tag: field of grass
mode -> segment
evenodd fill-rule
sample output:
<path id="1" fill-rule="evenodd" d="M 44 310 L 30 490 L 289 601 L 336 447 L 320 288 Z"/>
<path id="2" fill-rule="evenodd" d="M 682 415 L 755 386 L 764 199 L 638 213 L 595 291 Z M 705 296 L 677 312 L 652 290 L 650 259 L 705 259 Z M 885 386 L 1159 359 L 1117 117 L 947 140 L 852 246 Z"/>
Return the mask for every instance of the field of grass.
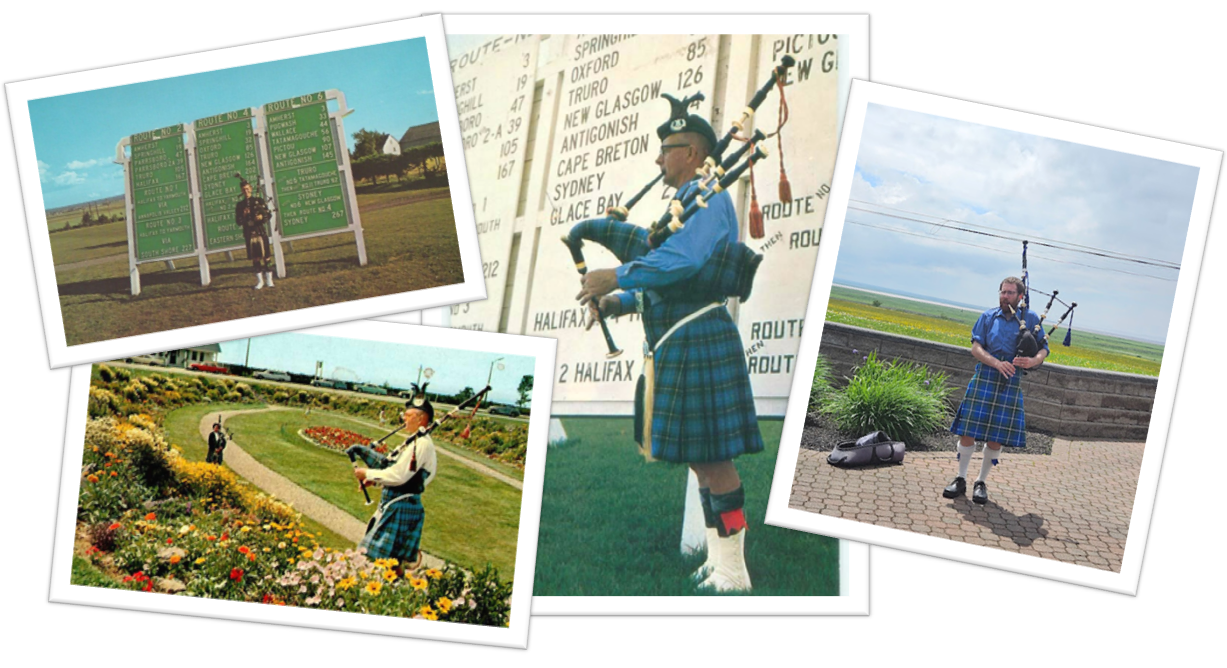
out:
<path id="1" fill-rule="evenodd" d="M 520 491 L 502 482 L 441 458 L 438 475 L 422 496 L 426 514 L 422 543 L 423 550 L 469 569 L 478 569 L 488 562 L 496 566 L 504 580 L 513 576 L 521 500 Z M 374 506 L 366 506 L 356 483 L 349 460 L 343 453 L 312 445 L 297 434 L 300 430 L 313 425 L 335 426 L 370 436 L 379 432 L 330 415 L 314 412 L 308 417 L 295 410 L 232 416 L 226 424 L 245 451 L 266 466 L 364 522 L 372 515 Z"/>
<path id="2" fill-rule="evenodd" d="M 688 470 L 682 466 L 645 462 L 634 448 L 631 418 L 571 418 L 562 420 L 570 440 L 549 450 L 541 517 L 534 594 L 558 596 L 695 596 L 687 576 L 703 562 L 700 556 L 683 558 L 679 551 Z M 838 540 L 763 524 L 782 422 L 765 420 L 759 423 L 767 448 L 765 452 L 736 459 L 746 493 L 746 561 L 756 595 L 839 595 Z"/>
<path id="3" fill-rule="evenodd" d="M 874 306 L 860 298 L 856 302 L 837 298 L 833 290 L 825 320 L 959 346 L 969 346 L 971 328 L 979 314 L 950 307 L 920 303 L 863 293 L 882 302 L 882 306 Z M 1058 328 L 1051 336 L 1049 362 L 1070 366 L 1158 376 L 1163 346 L 1075 330 L 1072 346 L 1062 346 L 1066 328 Z M 896 309 L 887 300 L 915 305 L 916 310 L 926 310 L 928 314 Z"/>
<path id="4" fill-rule="evenodd" d="M 119 215 L 125 215 L 125 203 L 122 195 L 117 198 L 109 198 L 67 207 L 60 207 L 46 213 L 48 231 L 61 231 L 68 227 L 80 226 L 83 213 L 88 209 L 94 216 L 106 215 L 109 219 Z"/>
<path id="5" fill-rule="evenodd" d="M 56 274 L 68 346 L 84 343 L 459 283 L 464 280 L 449 191 L 445 185 L 423 189 L 421 181 L 362 188 L 358 196 L 369 260 L 367 267 L 359 267 L 352 234 L 340 234 L 296 241 L 292 252 L 285 244 L 287 277 L 277 280 L 276 287 L 255 292 L 250 263 L 241 249 L 230 262 L 223 253 L 209 256 L 213 285 L 202 288 L 195 259 L 179 260 L 172 271 L 162 263 L 140 264 L 142 295 L 130 296 L 123 222 L 53 234 L 53 253 L 57 266 L 122 253 L 116 260 L 83 266 L 60 267 Z"/>

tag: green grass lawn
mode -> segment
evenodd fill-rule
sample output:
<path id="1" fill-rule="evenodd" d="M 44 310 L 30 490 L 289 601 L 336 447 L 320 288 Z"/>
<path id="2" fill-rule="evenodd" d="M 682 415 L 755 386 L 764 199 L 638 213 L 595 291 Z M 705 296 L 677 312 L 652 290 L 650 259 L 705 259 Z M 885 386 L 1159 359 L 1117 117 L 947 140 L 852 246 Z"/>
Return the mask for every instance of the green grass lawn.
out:
<path id="1" fill-rule="evenodd" d="M 562 420 L 570 440 L 550 448 L 541 516 L 534 595 L 563 596 L 684 596 L 697 594 L 687 581 L 689 574 L 703 562 L 701 557 L 682 558 L 679 551 L 688 471 L 683 466 L 645 462 L 634 448 L 631 418 L 570 418 Z M 782 425 L 780 421 L 764 420 L 759 423 L 767 451 L 736 459 L 746 493 L 746 560 L 756 595 L 839 595 L 838 540 L 763 524 Z"/>
<path id="2" fill-rule="evenodd" d="M 449 191 L 446 187 L 421 188 L 408 181 L 399 189 L 394 185 L 358 194 L 369 262 L 366 267 L 359 267 L 352 234 L 340 234 L 296 241 L 292 252 L 286 244 L 287 278 L 278 280 L 275 289 L 256 291 L 250 263 L 241 249 L 230 262 L 223 253 L 209 256 L 213 285 L 201 287 L 195 259 L 178 260 L 173 271 L 160 262 L 141 264 L 142 295 L 130 296 L 126 257 L 102 264 L 58 270 L 57 277 L 66 338 L 70 345 L 403 292 L 463 282 L 463 275 Z M 122 223 L 52 234 L 54 259 L 58 265 L 113 253 L 126 254 L 126 235 Z"/>
<path id="3" fill-rule="evenodd" d="M 441 457 L 437 476 L 422 497 L 426 512 L 422 546 L 423 550 L 469 569 L 479 568 L 490 562 L 499 569 L 501 577 L 509 579 L 513 576 L 521 499 L 520 490 Z M 319 411 L 305 417 L 300 411 L 276 411 L 268 413 L 235 416 L 227 421 L 227 426 L 245 450 L 263 464 L 364 522 L 371 516 L 374 507 L 365 505 L 348 459 L 344 454 L 310 444 L 298 435 L 298 430 L 315 425 L 334 426 L 369 435 L 378 432 Z"/>
<path id="4" fill-rule="evenodd" d="M 170 443 L 179 447 L 185 458 L 194 461 L 203 461 L 207 451 L 207 441 L 199 434 L 199 423 L 205 415 L 216 415 L 222 411 L 261 408 L 264 404 L 220 404 L 214 403 L 188 406 L 171 411 L 166 416 L 163 423 L 163 428 Z M 307 530 L 314 534 L 322 546 L 344 549 L 355 547 L 352 542 L 310 518 L 303 516 L 302 521 Z"/>
<path id="5" fill-rule="evenodd" d="M 75 585 L 119 589 L 127 589 L 121 583 L 110 578 L 86 558 L 73 553 L 70 583 Z"/>

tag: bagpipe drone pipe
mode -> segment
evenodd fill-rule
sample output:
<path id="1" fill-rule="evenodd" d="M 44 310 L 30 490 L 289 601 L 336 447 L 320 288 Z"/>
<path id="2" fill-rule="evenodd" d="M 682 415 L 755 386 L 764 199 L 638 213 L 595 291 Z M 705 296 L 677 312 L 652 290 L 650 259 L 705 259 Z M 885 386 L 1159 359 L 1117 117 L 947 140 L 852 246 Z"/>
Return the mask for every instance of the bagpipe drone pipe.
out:
<path id="1" fill-rule="evenodd" d="M 386 455 L 379 453 L 375 449 L 389 438 L 405 429 L 405 425 L 398 427 L 367 446 L 359 445 L 351 446 L 344 451 L 356 469 L 359 458 L 370 469 L 385 469 L 392 465 L 401 451 L 420 437 L 428 435 L 443 423 L 471 406 L 472 410 L 469 416 L 470 423 L 476 413 L 481 401 L 493 388 L 488 382 L 485 387 L 455 407 L 450 411 L 408 437 L 405 442 Z M 360 482 L 360 486 L 367 506 L 373 503 L 365 486 Z M 467 437 L 468 426 L 461 437 Z"/>
<path id="2" fill-rule="evenodd" d="M 1040 349 L 1040 339 L 1050 337 L 1067 317 L 1070 317 L 1070 325 L 1062 345 L 1069 347 L 1072 341 L 1072 313 L 1077 303 L 1067 303 L 1058 298 L 1059 291 L 1055 290 L 1050 294 L 1031 287 L 1027 259 L 1028 241 L 1023 240 L 1022 269 L 1023 294 L 1016 312 L 1020 330 L 1016 353 L 1020 357 L 1035 357 Z M 1037 323 L 1031 329 L 1027 328 L 1025 315 L 1032 290 L 1050 298 Z M 1043 324 L 1054 302 L 1059 302 L 1068 308 L 1045 335 Z M 1011 316 L 1016 315 L 1012 310 Z"/>

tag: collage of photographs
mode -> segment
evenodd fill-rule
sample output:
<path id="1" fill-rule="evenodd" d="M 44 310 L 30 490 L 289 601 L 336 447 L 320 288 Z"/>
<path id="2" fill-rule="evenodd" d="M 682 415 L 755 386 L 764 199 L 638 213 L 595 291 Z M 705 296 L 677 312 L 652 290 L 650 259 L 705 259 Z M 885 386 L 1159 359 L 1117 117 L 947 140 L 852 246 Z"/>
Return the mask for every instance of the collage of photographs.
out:
<path id="1" fill-rule="evenodd" d="M 530 665 L 668 664 L 824 654 L 945 664 L 937 641 L 911 656 L 876 620 L 950 634 L 918 617 L 948 614 L 972 653 L 1000 644 L 1023 609 L 1056 611 L 1082 596 L 1103 611 L 1138 600 L 1149 534 L 1165 530 L 1155 511 L 1165 450 L 1213 452 L 1212 424 L 1177 409 L 1214 391 L 1194 342 L 1194 295 L 1217 280 L 1208 251 L 1222 146 L 1042 107 L 895 76 L 879 78 L 879 14 L 453 14 L 441 7 L 415 18 L 353 19 L 297 31 L 262 18 L 271 34 L 138 57 L 12 78 L 5 85 L 13 142 L 12 213 L 25 216 L 31 270 L 18 284 L 27 373 L 45 376 L 22 415 L 52 429 L 18 434 L 39 500 L 13 498 L 9 507 L 45 506 L 25 547 L 47 556 L 41 594 L 24 601 L 123 634 L 154 623 L 167 650 L 212 635 L 236 654 L 272 660 L 271 645 L 316 647 L 311 664 L 358 660 L 503 661 L 508 653 L 461 654 L 454 642 L 521 649 Z M 929 598 L 891 617 L 886 590 L 905 580 Z M 1071 612 L 1055 625 L 1029 620 L 1081 652 Z M 1189 463 L 1191 482 L 1198 502 L 1213 503 L 1204 463 Z M 533 618 L 580 618 L 544 635 Z M 185 615 L 169 625 L 122 610 Z M 1182 568 L 1191 568 L 1217 551 L 1203 543 Z M 311 639 L 310 628 L 350 633 Z M 227 660 L 211 651 L 186 662 Z M 135 655 L 135 665 L 174 659 Z"/>

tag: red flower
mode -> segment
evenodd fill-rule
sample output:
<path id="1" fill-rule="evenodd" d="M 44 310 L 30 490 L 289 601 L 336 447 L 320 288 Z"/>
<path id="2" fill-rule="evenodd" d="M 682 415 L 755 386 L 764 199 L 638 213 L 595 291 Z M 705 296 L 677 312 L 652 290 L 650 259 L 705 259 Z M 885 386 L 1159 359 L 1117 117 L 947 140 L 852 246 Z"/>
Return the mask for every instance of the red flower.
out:
<path id="1" fill-rule="evenodd" d="M 230 573 L 230 579 L 235 580 L 239 580 L 244 576 L 244 571 L 238 568 L 233 568 Z"/>
<path id="2" fill-rule="evenodd" d="M 170 538 L 168 538 L 166 542 L 167 545 L 173 545 L 173 540 Z"/>
<path id="3" fill-rule="evenodd" d="M 228 533 L 224 532 L 220 538 L 221 541 L 224 541 L 228 539 Z"/>
<path id="4" fill-rule="evenodd" d="M 142 589 L 142 591 L 147 592 L 151 591 L 152 587 L 152 583 L 151 582 L 147 582 L 145 586 Z"/>
<path id="5" fill-rule="evenodd" d="M 250 551 L 250 547 L 249 549 L 246 545 L 238 547 L 238 552 L 242 554 L 248 554 Z"/>
<path id="6" fill-rule="evenodd" d="M 145 516 L 145 520 L 148 521 L 155 521 L 156 519 L 156 515 L 154 512 L 150 512 Z"/>
<path id="7" fill-rule="evenodd" d="M 120 523 L 112 523 L 108 528 L 109 531 L 113 531 L 118 529 L 122 527 Z"/>
<path id="8" fill-rule="evenodd" d="M 267 604 L 272 600 L 271 594 L 265 593 L 262 599 L 262 603 Z"/>

